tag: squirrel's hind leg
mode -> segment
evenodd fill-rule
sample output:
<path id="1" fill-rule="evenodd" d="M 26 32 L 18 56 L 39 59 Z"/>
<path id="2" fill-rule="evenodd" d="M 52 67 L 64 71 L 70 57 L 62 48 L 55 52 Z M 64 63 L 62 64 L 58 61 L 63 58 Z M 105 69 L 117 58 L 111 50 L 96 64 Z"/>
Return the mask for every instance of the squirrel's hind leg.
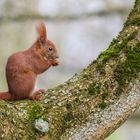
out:
<path id="1" fill-rule="evenodd" d="M 33 93 L 33 94 L 26 98 L 21 98 L 23 99 L 27 99 L 27 98 L 31 100 L 40 100 L 42 94 L 45 93 L 45 90 L 41 89 L 37 91 Z M 13 95 L 8 92 L 0 92 L 0 100 L 10 101 L 15 100 L 19 100 L 19 98 L 17 99 L 12 96 Z M 20 100 L 21 100 L 21 99 L 20 98 Z"/>

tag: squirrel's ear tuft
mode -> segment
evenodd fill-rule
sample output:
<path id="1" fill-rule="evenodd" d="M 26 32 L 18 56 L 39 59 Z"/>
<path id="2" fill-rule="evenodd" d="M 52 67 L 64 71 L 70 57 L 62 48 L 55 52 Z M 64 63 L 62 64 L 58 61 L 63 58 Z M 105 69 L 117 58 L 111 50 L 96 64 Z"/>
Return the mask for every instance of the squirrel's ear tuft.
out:
<path id="1" fill-rule="evenodd" d="M 39 22 L 36 27 L 37 31 L 39 37 L 44 38 L 46 41 L 47 36 L 45 24 L 43 22 Z"/>

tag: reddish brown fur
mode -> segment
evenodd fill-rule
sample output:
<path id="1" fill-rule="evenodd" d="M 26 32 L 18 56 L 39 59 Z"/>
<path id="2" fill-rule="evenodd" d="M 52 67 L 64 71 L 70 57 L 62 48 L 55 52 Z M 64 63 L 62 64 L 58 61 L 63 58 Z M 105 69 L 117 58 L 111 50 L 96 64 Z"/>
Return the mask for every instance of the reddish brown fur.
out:
<path id="1" fill-rule="evenodd" d="M 42 37 L 47 38 L 45 24 L 41 22 L 39 23 L 41 24 L 37 24 L 37 31 L 39 36 L 44 36 Z"/>
<path id="2" fill-rule="evenodd" d="M 53 66 L 58 65 L 58 61 L 55 59 L 58 58 L 58 57 L 56 48 L 53 42 L 52 42 L 46 38 L 47 36 L 45 25 L 44 23 L 39 23 L 37 27 L 38 37 L 34 44 L 28 49 L 24 51 L 15 53 L 16 54 L 11 55 L 8 59 L 6 67 L 6 75 L 9 91 L 7 92 L 0 93 L 0 99 L 7 100 L 12 100 L 31 99 L 39 99 L 39 97 L 38 95 L 44 91 L 40 90 L 38 91 L 33 94 L 32 94 L 35 84 L 36 79 L 38 74 L 40 74 L 47 70 L 49 67 L 53 65 Z"/>

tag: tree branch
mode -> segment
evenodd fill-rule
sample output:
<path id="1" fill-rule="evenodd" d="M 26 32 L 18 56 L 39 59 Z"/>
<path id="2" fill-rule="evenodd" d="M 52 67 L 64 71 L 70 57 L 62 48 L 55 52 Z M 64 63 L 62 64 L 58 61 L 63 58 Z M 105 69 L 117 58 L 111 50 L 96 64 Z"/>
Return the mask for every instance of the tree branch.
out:
<path id="1" fill-rule="evenodd" d="M 80 73 L 75 75 L 69 80 L 65 83 L 47 91 L 40 102 L 27 100 L 15 102 L 10 102 L 0 101 L 0 139 L 5 140 L 21 139 L 34 140 L 34 139 L 41 140 L 53 140 L 64 139 L 77 140 L 92 139 L 99 140 L 103 139 L 109 135 L 125 121 L 140 105 L 140 58 L 139 54 L 140 50 L 139 26 L 140 22 L 140 14 L 139 10 L 140 6 L 140 0 L 136 0 L 134 8 L 130 14 L 126 22 L 122 31 L 117 38 L 113 40 L 108 49 L 99 55 L 99 57 Z"/>
<path id="2" fill-rule="evenodd" d="M 67 20 L 66 21 L 86 19 L 89 18 L 96 16 L 106 16 L 118 13 L 119 14 L 126 14 L 127 11 L 128 13 L 128 9 L 124 8 L 125 9 L 119 8 L 121 9 L 117 8 L 119 9 L 102 10 L 98 12 L 89 12 L 75 15 L 73 14 L 69 14 L 63 15 L 59 14 L 54 16 L 47 15 L 33 14 L 34 13 L 29 14 L 25 13 L 23 14 L 19 14 L 11 16 L 2 16 L 1 14 L 0 18 L 0 22 L 6 22 L 17 21 L 21 22 L 22 21 L 33 20 L 37 20 L 52 21 L 63 21 Z"/>

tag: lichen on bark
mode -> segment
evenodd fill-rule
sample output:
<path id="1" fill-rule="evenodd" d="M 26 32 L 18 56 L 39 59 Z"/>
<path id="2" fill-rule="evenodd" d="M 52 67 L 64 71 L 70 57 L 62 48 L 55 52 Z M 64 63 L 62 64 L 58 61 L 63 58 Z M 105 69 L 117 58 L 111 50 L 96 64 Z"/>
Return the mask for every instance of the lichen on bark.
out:
<path id="1" fill-rule="evenodd" d="M 111 133 L 125 121 L 130 114 L 140 106 L 140 94 L 139 96 L 140 89 L 139 85 L 140 79 L 140 41 L 138 37 L 140 29 L 139 25 L 140 21 L 140 14 L 139 10 L 140 6 L 140 0 L 136 0 L 134 8 L 130 14 L 125 24 L 123 29 L 120 33 L 117 38 L 113 39 L 107 50 L 101 53 L 97 59 L 95 60 L 86 68 L 80 73 L 75 75 L 65 83 L 47 91 L 46 92 L 41 101 L 31 101 L 27 100 L 15 102 L 10 102 L 0 101 L 0 139 L 7 140 L 19 139 L 28 140 L 42 140 L 77 139 L 79 140 L 84 139 L 94 139 L 98 140 L 103 139 Z M 36 120 L 41 120 L 45 122 L 48 126 L 48 130 L 43 132 L 39 131 L 41 129 L 36 129 L 35 124 Z M 118 105 L 122 103 L 122 106 Z M 115 116 L 115 112 L 117 113 Z"/>

